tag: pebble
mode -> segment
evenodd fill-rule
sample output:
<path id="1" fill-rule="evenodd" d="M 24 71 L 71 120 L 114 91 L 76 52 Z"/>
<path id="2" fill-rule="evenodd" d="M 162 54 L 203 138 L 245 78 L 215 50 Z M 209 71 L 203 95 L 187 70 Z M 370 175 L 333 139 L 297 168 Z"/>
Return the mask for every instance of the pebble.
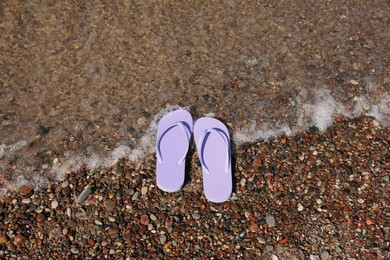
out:
<path id="1" fill-rule="evenodd" d="M 141 193 L 142 195 L 146 195 L 148 191 L 148 187 L 145 186 L 141 188 Z"/>
<path id="2" fill-rule="evenodd" d="M 108 231 L 109 236 L 115 236 L 119 233 L 119 229 L 117 228 L 109 228 Z"/>
<path id="3" fill-rule="evenodd" d="M 92 192 L 91 188 L 89 187 L 91 186 L 86 186 L 79 196 L 78 197 L 77 202 L 81 204 L 82 203 L 85 201 Z"/>
<path id="4" fill-rule="evenodd" d="M 59 204 L 57 200 L 55 200 L 51 202 L 51 207 L 52 209 L 56 209 L 57 208 Z"/>
<path id="5" fill-rule="evenodd" d="M 271 260 L 278 260 L 278 257 L 276 255 L 272 254 L 271 256 Z"/>
<path id="6" fill-rule="evenodd" d="M 265 248 L 267 252 L 272 252 L 274 250 L 274 246 L 272 245 L 266 245 L 266 247 Z"/>
<path id="7" fill-rule="evenodd" d="M 31 199 L 30 198 L 26 198 L 22 200 L 22 203 L 27 204 L 31 203 Z"/>
<path id="8" fill-rule="evenodd" d="M 350 80 L 350 83 L 354 85 L 358 85 L 360 83 L 358 81 L 354 80 Z"/>
<path id="9" fill-rule="evenodd" d="M 72 247 L 70 251 L 74 254 L 78 254 L 79 253 L 79 249 Z"/>
<path id="10" fill-rule="evenodd" d="M 303 210 L 304 209 L 303 205 L 299 203 L 298 206 L 298 210 L 299 212 Z"/>
<path id="11" fill-rule="evenodd" d="M 271 227 L 275 225 L 276 221 L 273 215 L 267 215 L 266 217 L 266 221 L 267 225 Z"/>
<path id="12" fill-rule="evenodd" d="M 317 255 L 312 255 L 311 253 L 310 258 L 310 260 L 320 260 L 319 256 Z"/>
<path id="13" fill-rule="evenodd" d="M 138 199 L 139 193 L 138 191 L 134 193 L 132 197 L 133 202 L 134 201 Z"/>
<path id="14" fill-rule="evenodd" d="M 148 215 L 144 214 L 140 217 L 140 223 L 144 225 L 148 225 L 149 223 L 149 219 Z"/>
<path id="15" fill-rule="evenodd" d="M 18 246 L 24 243 L 26 240 L 22 235 L 18 235 L 14 237 L 13 242 L 14 245 Z"/>
<path id="16" fill-rule="evenodd" d="M 43 222 L 46 218 L 44 214 L 40 213 L 39 212 L 36 216 L 36 221 L 39 222 Z"/>
<path id="17" fill-rule="evenodd" d="M 160 237 L 160 241 L 161 245 L 164 245 L 167 239 L 167 238 L 163 233 Z"/>
<path id="18" fill-rule="evenodd" d="M 200 219 L 201 215 L 200 217 L 200 214 L 195 212 L 195 213 L 192 214 L 192 217 L 197 220 Z"/>
<path id="19" fill-rule="evenodd" d="M 106 207 L 108 211 L 110 211 L 114 210 L 116 206 L 116 201 L 114 200 L 110 200 L 110 199 L 106 201 Z"/>
<path id="20" fill-rule="evenodd" d="M 4 244 L 7 243 L 8 239 L 7 236 L 0 236 L 0 244 Z"/>
<path id="21" fill-rule="evenodd" d="M 320 257 L 321 255 L 321 260 L 327 260 L 328 259 L 330 255 L 328 251 L 325 251 L 321 252 L 321 253 Z"/>
<path id="22" fill-rule="evenodd" d="M 150 214 L 150 218 L 152 221 L 156 221 L 157 219 L 157 218 L 154 214 Z"/>
<path id="23" fill-rule="evenodd" d="M 20 195 L 25 196 L 29 195 L 32 191 L 33 190 L 31 186 L 27 185 L 23 185 L 20 189 L 19 191 Z"/>

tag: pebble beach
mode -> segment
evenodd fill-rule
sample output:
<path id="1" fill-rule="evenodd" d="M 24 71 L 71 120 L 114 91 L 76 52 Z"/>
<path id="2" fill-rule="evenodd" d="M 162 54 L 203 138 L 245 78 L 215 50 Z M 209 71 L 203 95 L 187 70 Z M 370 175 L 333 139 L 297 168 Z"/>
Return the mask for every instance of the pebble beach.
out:
<path id="1" fill-rule="evenodd" d="M 349 119 L 340 117 L 327 131 L 320 133 L 314 128 L 295 136 L 277 138 L 244 145 L 234 152 L 234 193 L 226 203 L 216 204 L 207 201 L 202 192 L 202 178 L 197 153 L 190 152 L 187 162 L 187 183 L 181 191 L 174 193 L 164 193 L 155 186 L 155 156 L 145 157 L 138 166 L 127 160 L 121 160 L 114 167 L 89 171 L 84 169 L 67 174 L 65 180 L 39 191 L 27 186 L 0 201 L 0 257 L 7 259 L 93 259 L 97 258 L 116 259 L 274 259 L 386 259 L 390 258 L 389 245 L 389 153 L 390 131 L 368 117 Z"/>
<path id="2" fill-rule="evenodd" d="M 384 0 L 364 1 L 273 1 L 99 1 L 11 1 L 0 1 L 0 259 L 308 259 L 312 260 L 343 259 L 390 259 L 389 211 L 390 135 L 390 87 L 389 2 Z M 202 172 L 193 141 L 186 160 L 186 181 L 182 190 L 167 194 L 156 187 L 156 163 L 155 144 L 158 121 L 167 113 L 178 108 L 189 110 L 195 121 L 204 116 L 216 117 L 228 127 L 232 142 L 233 195 L 226 203 L 214 204 L 205 198 L 202 185 Z"/>

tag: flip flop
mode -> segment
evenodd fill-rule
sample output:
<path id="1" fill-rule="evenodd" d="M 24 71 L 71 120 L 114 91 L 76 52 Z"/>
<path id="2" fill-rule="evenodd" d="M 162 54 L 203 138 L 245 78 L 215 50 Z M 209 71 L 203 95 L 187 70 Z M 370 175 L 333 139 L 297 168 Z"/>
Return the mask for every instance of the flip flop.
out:
<path id="1" fill-rule="evenodd" d="M 202 168 L 203 176 L 203 182 L 204 192 L 207 199 L 213 202 L 218 203 L 224 202 L 230 198 L 232 191 L 231 157 L 231 144 L 228 130 L 222 122 L 216 119 L 209 117 L 204 117 L 197 120 L 194 127 L 194 138 Z"/>
<path id="2" fill-rule="evenodd" d="M 160 120 L 158 124 L 156 146 L 156 155 L 157 159 L 156 172 L 156 176 L 157 186 L 162 190 L 168 192 L 174 192 L 179 190 L 183 186 L 185 178 L 185 160 L 188 150 L 192 132 L 193 121 L 189 112 L 179 109 L 167 114 L 162 118 Z"/>

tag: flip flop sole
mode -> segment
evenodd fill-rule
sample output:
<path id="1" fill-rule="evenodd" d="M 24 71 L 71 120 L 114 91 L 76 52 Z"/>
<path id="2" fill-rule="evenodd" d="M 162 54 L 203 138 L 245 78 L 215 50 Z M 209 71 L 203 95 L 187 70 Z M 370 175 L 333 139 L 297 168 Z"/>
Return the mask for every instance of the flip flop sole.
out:
<path id="1" fill-rule="evenodd" d="M 191 138 L 192 128 L 193 122 L 190 113 L 184 110 L 176 110 L 169 113 L 159 120 L 157 132 L 156 151 L 157 160 L 156 165 L 156 178 L 157 186 L 162 190 L 168 192 L 174 192 L 179 190 L 183 186 L 185 178 L 185 157 L 188 151 L 190 138 Z"/>
<path id="2" fill-rule="evenodd" d="M 224 202 L 230 198 L 232 191 L 231 155 L 231 144 L 228 130 L 222 122 L 214 118 L 205 117 L 197 120 L 194 127 L 194 137 L 200 161 L 201 161 L 203 176 L 203 182 L 204 192 L 207 199 L 218 204 Z"/>

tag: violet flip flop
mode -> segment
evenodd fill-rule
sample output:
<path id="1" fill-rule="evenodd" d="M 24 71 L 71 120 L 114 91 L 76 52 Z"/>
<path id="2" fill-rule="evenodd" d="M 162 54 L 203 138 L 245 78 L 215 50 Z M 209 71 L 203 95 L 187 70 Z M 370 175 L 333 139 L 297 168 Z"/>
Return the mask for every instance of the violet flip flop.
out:
<path id="1" fill-rule="evenodd" d="M 208 117 L 204 117 L 197 120 L 194 127 L 194 138 L 202 168 L 203 176 L 203 182 L 204 192 L 207 199 L 213 202 L 218 203 L 224 202 L 230 198 L 232 191 L 231 155 L 231 144 L 228 129 L 222 122 L 214 118 Z"/>
<path id="2" fill-rule="evenodd" d="M 157 159 L 156 168 L 156 176 L 157 186 L 162 190 L 168 192 L 174 192 L 179 190 L 183 186 L 185 178 L 185 161 L 188 150 L 192 132 L 193 121 L 189 112 L 179 109 L 166 114 L 163 118 L 161 118 L 158 124 L 156 146 L 156 155 Z"/>

